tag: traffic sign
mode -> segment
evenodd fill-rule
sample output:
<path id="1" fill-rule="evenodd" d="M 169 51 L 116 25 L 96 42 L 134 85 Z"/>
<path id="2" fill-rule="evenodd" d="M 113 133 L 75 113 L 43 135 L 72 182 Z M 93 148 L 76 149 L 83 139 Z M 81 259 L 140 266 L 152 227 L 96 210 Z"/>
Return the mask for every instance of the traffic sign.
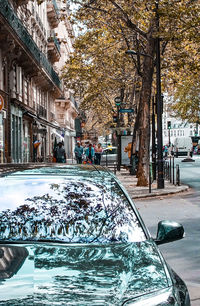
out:
<path id="1" fill-rule="evenodd" d="M 120 109 L 119 112 L 122 113 L 133 113 L 134 111 L 134 109 Z"/>
<path id="2" fill-rule="evenodd" d="M 115 99 L 114 100 L 116 105 L 119 106 L 122 102 L 122 101 L 121 97 L 115 97 Z"/>
<path id="3" fill-rule="evenodd" d="M 2 96 L 0 94 L 0 113 L 4 107 L 4 100 Z"/>

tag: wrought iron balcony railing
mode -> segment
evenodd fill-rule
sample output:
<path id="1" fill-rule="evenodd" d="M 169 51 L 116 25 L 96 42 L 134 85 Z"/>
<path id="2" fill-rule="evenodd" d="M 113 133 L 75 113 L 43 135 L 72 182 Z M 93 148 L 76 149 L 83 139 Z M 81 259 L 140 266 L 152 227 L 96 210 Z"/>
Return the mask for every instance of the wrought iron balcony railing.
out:
<path id="1" fill-rule="evenodd" d="M 8 0 L 0 0 L 0 13 L 6 20 L 15 32 L 16 34 L 21 40 L 28 49 L 39 64 L 45 71 L 50 77 L 54 84 L 60 88 L 61 88 L 61 82 L 58 75 L 54 70 L 52 66 L 49 62 L 44 53 L 42 53 L 29 33 L 26 29 L 21 21 L 15 13 L 13 9 L 9 3 Z"/>

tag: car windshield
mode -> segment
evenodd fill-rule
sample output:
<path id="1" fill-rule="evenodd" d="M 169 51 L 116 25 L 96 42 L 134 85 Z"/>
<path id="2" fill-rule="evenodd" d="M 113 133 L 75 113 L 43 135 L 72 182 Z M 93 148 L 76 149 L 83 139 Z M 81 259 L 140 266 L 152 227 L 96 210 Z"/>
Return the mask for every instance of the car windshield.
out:
<path id="1" fill-rule="evenodd" d="M 123 192 L 113 177 L 108 175 L 99 175 L 87 177 L 79 175 L 77 176 L 51 175 L 47 176 L 42 174 L 38 175 L 13 175 L 0 178 L 1 209 L 0 216 L 0 241 L 8 241 L 56 241 L 70 243 L 99 243 L 122 242 L 133 242 L 146 240 L 144 232 L 136 215 L 131 205 Z"/>

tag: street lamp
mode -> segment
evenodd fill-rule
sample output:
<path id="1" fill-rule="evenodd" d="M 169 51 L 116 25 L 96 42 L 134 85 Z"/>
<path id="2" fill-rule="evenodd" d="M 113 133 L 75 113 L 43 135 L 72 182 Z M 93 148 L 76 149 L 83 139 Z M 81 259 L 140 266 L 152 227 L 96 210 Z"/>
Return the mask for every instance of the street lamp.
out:
<path id="1" fill-rule="evenodd" d="M 120 171 L 121 161 L 121 138 L 118 130 L 117 133 L 117 170 Z M 119 112 L 120 106 L 122 102 L 122 97 L 120 96 L 116 97 L 115 96 L 114 102 L 115 100 L 115 104 L 117 108 L 117 128 L 121 127 L 120 126 L 119 116 Z"/>
<path id="2" fill-rule="evenodd" d="M 157 153 L 158 158 L 157 161 L 158 167 L 158 171 L 157 188 L 160 189 L 164 188 L 164 184 L 163 165 L 163 153 L 162 149 L 163 147 L 162 130 L 162 113 L 163 109 L 162 104 L 163 102 L 161 94 L 161 78 L 160 57 L 160 39 L 158 35 L 157 34 L 156 41 L 156 89 L 157 93 L 156 97 L 157 109 L 157 149 Z M 156 23 L 157 31 L 159 31 L 159 22 L 158 5 L 158 1 L 156 1 Z"/>

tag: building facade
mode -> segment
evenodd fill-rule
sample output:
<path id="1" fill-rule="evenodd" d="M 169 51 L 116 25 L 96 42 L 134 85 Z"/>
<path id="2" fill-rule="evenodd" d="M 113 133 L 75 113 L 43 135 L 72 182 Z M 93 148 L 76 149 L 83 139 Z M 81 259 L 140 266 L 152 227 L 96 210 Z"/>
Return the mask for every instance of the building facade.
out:
<path id="1" fill-rule="evenodd" d="M 164 100 L 163 111 L 163 145 L 169 145 L 169 144 L 173 145 L 176 138 L 178 138 L 191 137 L 194 143 L 194 139 L 199 137 L 200 139 L 200 125 L 196 123 L 189 123 L 191 122 L 181 120 L 174 117 L 170 109 L 170 104 L 171 102 L 166 96 Z"/>
<path id="2" fill-rule="evenodd" d="M 37 1 L 17 0 L 0 0 L 0 119 L 0 163 L 15 163 L 37 161 L 51 161 L 54 147 L 56 142 L 63 140 L 68 158 L 72 154 L 75 134 L 74 121 L 78 113 L 76 102 L 74 101 L 73 94 L 64 87 L 60 78 L 62 66 L 73 49 L 72 43 L 73 39 L 72 37 L 73 31 L 68 19 L 69 9 L 62 1 L 44 1 L 38 6 Z"/>

